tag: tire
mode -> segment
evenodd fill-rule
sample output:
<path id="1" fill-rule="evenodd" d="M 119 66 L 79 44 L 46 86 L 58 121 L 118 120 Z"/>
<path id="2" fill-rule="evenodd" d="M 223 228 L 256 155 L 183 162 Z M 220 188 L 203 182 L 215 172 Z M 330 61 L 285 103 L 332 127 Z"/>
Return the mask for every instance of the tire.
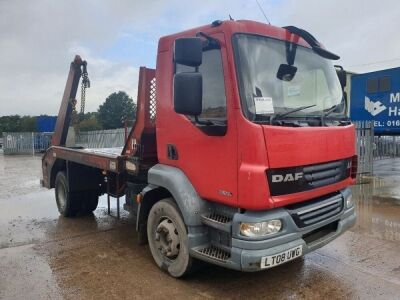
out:
<path id="1" fill-rule="evenodd" d="M 66 173 L 63 171 L 57 173 L 55 184 L 55 194 L 57 206 L 60 214 L 66 217 L 75 217 L 79 210 L 79 198 L 77 194 L 69 191 L 69 186 Z"/>
<path id="2" fill-rule="evenodd" d="M 99 197 L 96 191 L 83 191 L 85 192 L 80 192 L 80 196 L 81 206 L 80 212 L 83 214 L 89 214 L 96 210 L 96 209 L 98 205 L 98 201 Z"/>
<path id="3" fill-rule="evenodd" d="M 147 226 L 147 231 L 149 246 L 155 262 L 160 268 L 167 272 L 173 277 L 178 278 L 190 273 L 193 264 L 193 260 L 189 254 L 187 230 L 180 213 L 172 198 L 169 198 L 158 201 L 151 209 L 148 217 Z"/>

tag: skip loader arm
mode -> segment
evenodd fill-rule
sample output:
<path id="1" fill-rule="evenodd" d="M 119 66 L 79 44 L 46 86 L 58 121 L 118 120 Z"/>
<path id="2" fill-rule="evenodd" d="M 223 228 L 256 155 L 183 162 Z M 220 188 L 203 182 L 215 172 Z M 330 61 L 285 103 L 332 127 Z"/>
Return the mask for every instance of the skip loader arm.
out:
<path id="1" fill-rule="evenodd" d="M 86 73 L 87 62 L 82 60 L 80 56 L 76 54 L 74 61 L 70 64 L 70 69 L 65 88 L 63 96 L 62 101 L 58 115 L 54 133 L 52 139 L 52 146 L 65 146 L 68 130 L 70 123 L 71 117 L 76 96 L 80 78 L 83 73 Z"/>

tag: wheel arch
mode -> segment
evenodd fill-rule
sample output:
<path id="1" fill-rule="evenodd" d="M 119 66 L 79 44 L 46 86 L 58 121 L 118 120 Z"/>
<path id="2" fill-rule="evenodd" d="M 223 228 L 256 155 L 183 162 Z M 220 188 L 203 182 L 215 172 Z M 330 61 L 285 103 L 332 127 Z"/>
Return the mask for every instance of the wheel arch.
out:
<path id="1" fill-rule="evenodd" d="M 142 190 L 141 194 L 142 198 L 139 205 L 137 213 L 136 228 L 138 230 L 140 230 L 141 224 L 146 224 L 149 213 L 151 209 L 154 204 L 161 200 L 172 196 L 170 192 L 166 189 L 155 185 L 149 184 Z"/>
<path id="2" fill-rule="evenodd" d="M 150 169 L 148 173 L 149 190 L 155 189 L 159 191 L 167 191 L 174 200 L 178 207 L 186 225 L 187 226 L 197 226 L 201 225 L 201 215 L 211 210 L 210 204 L 201 198 L 196 191 L 187 176 L 179 169 L 175 167 L 159 164 L 157 164 Z M 162 198 L 154 202 L 153 204 L 162 199 Z M 143 200 L 145 200 L 145 194 Z"/>

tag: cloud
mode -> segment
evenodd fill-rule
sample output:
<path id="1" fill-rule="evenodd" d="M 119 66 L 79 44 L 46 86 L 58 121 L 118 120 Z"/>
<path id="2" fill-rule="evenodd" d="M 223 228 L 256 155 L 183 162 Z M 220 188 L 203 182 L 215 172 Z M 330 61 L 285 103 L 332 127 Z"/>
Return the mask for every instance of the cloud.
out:
<path id="1" fill-rule="evenodd" d="M 250 19 L 266 22 L 255 1 L 247 0 L 230 1 L 226 0 L 197 0 L 191 1 L 169 0 L 138 1 L 130 0 L 62 0 L 58 1 L 46 0 L 25 1 L 21 0 L 0 1 L 0 115 L 15 114 L 57 114 L 60 103 L 70 62 L 77 51 L 89 62 L 89 74 L 92 84 L 87 96 L 87 110 L 94 111 L 112 91 L 124 90 L 135 99 L 136 95 L 138 69 L 139 65 L 155 65 L 157 41 L 160 36 L 208 23 L 216 19 L 227 19 L 230 13 L 234 19 Z M 360 72 L 395 66 L 400 62 L 400 40 L 396 38 L 399 21 L 400 2 L 392 0 L 377 1 L 345 0 L 329 1 L 307 0 L 259 0 L 271 22 L 276 26 L 295 25 L 307 29 L 323 42 L 328 49 L 339 54 L 342 58 L 339 63 L 352 70 Z M 370 62 L 386 61 L 390 62 L 375 64 Z"/>
<path id="2" fill-rule="evenodd" d="M 82 51 L 84 59 L 89 62 L 89 75 L 92 81 L 92 88 L 88 90 L 87 101 L 87 110 L 96 110 L 98 106 L 111 92 L 123 89 L 136 99 L 137 69 L 128 61 L 111 61 L 101 54 L 114 43 L 119 32 L 132 24 L 145 30 L 147 21 L 141 3 L 136 3 L 134 8 L 129 3 L 133 1 L 115 1 L 111 2 L 107 1 L 52 1 L 48 0 L 28 1 L 0 1 L 0 71 L 0 115 L 15 114 L 57 114 L 70 64 L 76 52 Z"/>

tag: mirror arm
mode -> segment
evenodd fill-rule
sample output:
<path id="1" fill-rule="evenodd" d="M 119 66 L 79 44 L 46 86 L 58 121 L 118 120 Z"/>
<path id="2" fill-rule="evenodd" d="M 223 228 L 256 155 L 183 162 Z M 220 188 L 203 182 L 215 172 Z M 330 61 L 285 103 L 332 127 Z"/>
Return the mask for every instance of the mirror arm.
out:
<path id="1" fill-rule="evenodd" d="M 198 32 L 196 35 L 196 37 L 202 37 L 206 39 L 207 40 L 207 44 L 204 46 L 202 47 L 205 48 L 216 49 L 220 48 L 220 44 L 218 40 L 202 32 Z"/>

